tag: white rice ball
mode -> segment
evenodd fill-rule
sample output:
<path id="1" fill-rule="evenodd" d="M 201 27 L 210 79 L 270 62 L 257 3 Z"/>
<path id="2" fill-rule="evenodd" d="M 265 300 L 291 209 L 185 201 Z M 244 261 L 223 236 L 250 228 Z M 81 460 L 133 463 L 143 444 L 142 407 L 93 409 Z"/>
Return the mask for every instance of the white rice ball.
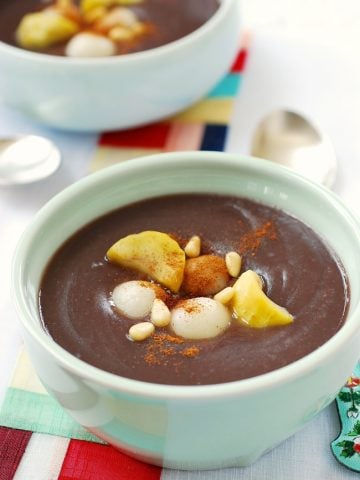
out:
<path id="1" fill-rule="evenodd" d="M 116 54 L 116 49 L 115 45 L 111 40 L 106 37 L 85 32 L 74 35 L 68 43 L 65 50 L 65 54 L 70 57 L 104 57 L 111 56 Z"/>
<path id="2" fill-rule="evenodd" d="M 214 337 L 220 334 L 229 326 L 231 319 L 231 315 L 229 310 L 224 305 L 217 301 L 206 297 L 199 297 L 183 301 L 176 307 L 172 311 L 171 320 L 170 325 L 176 334 L 188 339 L 205 339 Z"/>
<path id="3" fill-rule="evenodd" d="M 117 309 L 126 316 L 132 319 L 142 319 L 149 315 L 151 311 L 153 303 L 156 297 L 154 289 L 144 281 L 130 281 L 117 285 L 112 294 L 112 299 Z"/>

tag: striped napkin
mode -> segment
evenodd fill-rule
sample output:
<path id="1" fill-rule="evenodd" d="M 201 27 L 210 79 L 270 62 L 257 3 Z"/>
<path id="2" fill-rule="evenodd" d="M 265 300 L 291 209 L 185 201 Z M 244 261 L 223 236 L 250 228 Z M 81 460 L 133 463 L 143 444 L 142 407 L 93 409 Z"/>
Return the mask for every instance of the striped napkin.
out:
<path id="1" fill-rule="evenodd" d="M 38 379 L 24 348 L 18 358 L 11 381 L 0 409 L 0 480 L 58 480 L 151 480 L 176 478 L 176 472 L 169 471 L 137 461 L 106 444 L 74 422 L 52 397 L 48 395 Z M 144 155 L 167 151 L 194 150 L 224 150 L 232 115 L 234 99 L 239 90 L 246 58 L 246 50 L 242 49 L 239 54 L 231 70 L 206 98 L 187 110 L 165 121 L 134 129 L 123 131 L 106 132 L 100 135 L 97 149 L 91 162 L 90 169 L 94 171 L 118 162 Z"/>

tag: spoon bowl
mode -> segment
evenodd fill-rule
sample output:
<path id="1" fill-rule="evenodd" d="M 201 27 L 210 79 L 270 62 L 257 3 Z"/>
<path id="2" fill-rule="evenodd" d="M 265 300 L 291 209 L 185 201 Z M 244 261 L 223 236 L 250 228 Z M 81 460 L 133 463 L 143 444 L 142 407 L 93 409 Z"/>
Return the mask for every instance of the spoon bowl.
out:
<path id="1" fill-rule="evenodd" d="M 0 186 L 30 183 L 46 178 L 57 170 L 61 161 L 61 155 L 59 149 L 48 139 L 40 136 L 32 135 L 24 135 L 11 138 L 6 138 L 0 139 Z"/>
<path id="2" fill-rule="evenodd" d="M 288 167 L 309 178 L 330 188 L 334 183 L 337 165 L 335 151 L 329 138 L 307 119 L 298 113 L 284 110 L 276 110 L 265 117 L 260 123 L 255 132 L 251 148 L 251 155 L 270 160 Z"/>

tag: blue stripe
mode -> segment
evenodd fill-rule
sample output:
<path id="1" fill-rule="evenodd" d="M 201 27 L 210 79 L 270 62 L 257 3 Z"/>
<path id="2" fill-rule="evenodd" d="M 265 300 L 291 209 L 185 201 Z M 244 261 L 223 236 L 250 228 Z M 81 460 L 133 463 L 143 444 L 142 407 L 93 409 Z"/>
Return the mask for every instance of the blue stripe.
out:
<path id="1" fill-rule="evenodd" d="M 241 82 L 242 78 L 241 75 L 232 73 L 225 76 L 215 88 L 210 92 L 208 96 L 209 98 L 218 97 L 235 97 L 240 87 Z"/>
<path id="2" fill-rule="evenodd" d="M 224 151 L 225 143 L 227 135 L 228 127 L 225 125 L 206 125 L 205 130 L 200 150 L 211 151 Z"/>

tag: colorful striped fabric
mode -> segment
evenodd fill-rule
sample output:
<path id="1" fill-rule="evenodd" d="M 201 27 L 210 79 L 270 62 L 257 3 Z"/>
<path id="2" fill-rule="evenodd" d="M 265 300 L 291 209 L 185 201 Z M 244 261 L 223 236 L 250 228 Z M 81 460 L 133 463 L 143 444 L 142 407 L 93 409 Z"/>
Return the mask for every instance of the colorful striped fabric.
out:
<path id="1" fill-rule="evenodd" d="M 57 479 L 62 480 L 160 480 L 162 468 L 146 464 L 133 459 L 110 446 L 78 440 L 4 427 L 0 427 L 0 480 L 53 480 Z"/>
<path id="2" fill-rule="evenodd" d="M 22 351 L 19 356 L 10 386 L 7 390 L 4 401 L 0 409 L 0 480 L 117 480 L 157 480 L 166 473 L 160 468 L 145 464 L 133 459 L 104 443 L 75 423 L 47 393 L 36 376 L 26 352 Z M 241 50 L 232 70 L 210 93 L 207 97 L 189 109 L 165 121 L 135 129 L 103 133 L 100 137 L 97 150 L 90 166 L 90 170 L 96 170 L 121 161 L 156 152 L 190 150 L 224 150 L 232 113 L 233 101 L 239 89 L 246 58 L 246 50 Z"/>

